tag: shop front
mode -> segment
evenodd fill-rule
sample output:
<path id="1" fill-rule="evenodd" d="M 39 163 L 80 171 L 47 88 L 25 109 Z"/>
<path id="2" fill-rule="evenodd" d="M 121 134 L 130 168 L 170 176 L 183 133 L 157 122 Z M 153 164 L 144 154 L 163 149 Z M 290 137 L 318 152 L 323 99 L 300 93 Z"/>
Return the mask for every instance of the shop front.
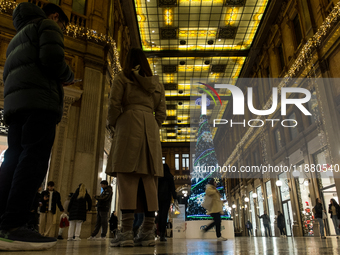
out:
<path id="1" fill-rule="evenodd" d="M 328 207 L 332 198 L 338 203 L 340 202 L 338 197 L 333 174 L 331 170 L 332 169 L 334 170 L 335 166 L 333 166 L 329 163 L 330 161 L 328 151 L 324 149 L 317 152 L 313 155 L 314 161 L 316 165 L 322 166 L 322 172 L 317 174 L 318 179 L 317 180 L 320 191 L 320 197 L 322 201 L 323 206 L 327 213 L 327 220 L 325 221 L 326 235 L 336 235 L 331 216 L 328 212 Z"/>
<path id="2" fill-rule="evenodd" d="M 290 194 L 289 181 L 287 177 L 287 173 L 283 173 L 279 175 L 279 181 L 281 181 L 280 192 L 282 205 L 284 218 L 285 218 L 285 222 L 286 232 L 287 236 L 293 236 L 292 225 L 293 227 L 293 212 L 291 202 Z"/>

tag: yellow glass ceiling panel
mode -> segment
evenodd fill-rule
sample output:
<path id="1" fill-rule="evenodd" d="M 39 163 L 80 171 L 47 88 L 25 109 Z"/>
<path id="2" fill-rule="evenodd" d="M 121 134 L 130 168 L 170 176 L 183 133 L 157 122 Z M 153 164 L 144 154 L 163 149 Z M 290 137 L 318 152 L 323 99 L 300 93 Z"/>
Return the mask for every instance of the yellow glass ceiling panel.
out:
<path id="1" fill-rule="evenodd" d="M 223 0 L 178 0 L 178 6 L 168 8 L 158 7 L 158 0 L 152 0 L 148 1 L 142 0 L 135 0 L 135 5 L 141 40 L 144 51 L 181 50 L 245 50 L 249 48 L 253 40 L 269 0 L 247 0 L 244 6 L 226 6 Z M 225 27 L 231 27 L 236 29 L 234 35 L 230 37 L 221 37 L 219 34 L 220 29 Z M 185 44 L 180 44 L 180 40 L 184 40 Z M 207 43 L 208 40 L 213 40 L 212 44 Z M 168 37 L 169 33 L 173 35 Z"/>

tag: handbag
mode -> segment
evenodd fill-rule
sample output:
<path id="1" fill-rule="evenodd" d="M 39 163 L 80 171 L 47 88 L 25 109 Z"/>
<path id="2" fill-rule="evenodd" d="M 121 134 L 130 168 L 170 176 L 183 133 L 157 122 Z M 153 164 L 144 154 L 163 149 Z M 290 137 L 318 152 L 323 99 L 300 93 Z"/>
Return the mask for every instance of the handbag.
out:
<path id="1" fill-rule="evenodd" d="M 323 220 L 327 219 L 327 215 L 323 210 L 322 215 L 322 220 Z"/>
<path id="2" fill-rule="evenodd" d="M 179 216 L 177 215 L 180 215 L 179 205 L 178 204 L 177 200 L 173 202 L 171 206 L 171 212 L 172 218 L 175 218 Z"/>
<path id="3" fill-rule="evenodd" d="M 61 216 L 60 224 L 59 226 L 60 228 L 64 228 L 69 226 L 69 221 L 66 214 L 63 213 Z"/>
<path id="4" fill-rule="evenodd" d="M 202 202 L 201 206 L 207 210 L 209 211 L 211 209 L 212 203 L 212 198 L 206 195 L 203 202 Z"/>

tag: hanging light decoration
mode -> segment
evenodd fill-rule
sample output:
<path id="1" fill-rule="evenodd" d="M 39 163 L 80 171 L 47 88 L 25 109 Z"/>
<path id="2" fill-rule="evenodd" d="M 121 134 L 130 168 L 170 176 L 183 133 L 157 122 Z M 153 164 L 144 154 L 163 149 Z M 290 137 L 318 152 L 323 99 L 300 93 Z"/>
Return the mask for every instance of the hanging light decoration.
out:
<path id="1" fill-rule="evenodd" d="M 282 185 L 282 181 L 281 180 L 277 180 L 276 182 L 276 186 L 279 187 L 283 186 Z"/>

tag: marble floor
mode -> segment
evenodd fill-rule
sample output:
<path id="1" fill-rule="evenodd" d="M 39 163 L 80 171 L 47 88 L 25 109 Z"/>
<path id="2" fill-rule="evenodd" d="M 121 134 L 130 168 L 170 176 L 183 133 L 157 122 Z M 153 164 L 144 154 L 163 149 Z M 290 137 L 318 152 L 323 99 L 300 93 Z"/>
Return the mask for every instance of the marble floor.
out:
<path id="1" fill-rule="evenodd" d="M 301 255 L 306 254 L 310 255 L 319 254 L 323 255 L 334 254 L 340 254 L 340 241 L 334 237 L 329 237 L 323 240 L 319 238 L 309 237 L 284 238 L 274 237 L 270 238 L 262 237 L 239 237 L 223 242 L 218 242 L 212 239 L 208 240 L 196 239 L 174 239 L 168 238 L 167 242 L 157 242 L 155 247 L 109 247 L 109 238 L 105 241 L 86 241 L 88 240 L 74 241 L 58 240 L 57 245 L 49 250 L 29 252 L 0 252 L 0 254 L 21 255 L 40 255 L 101 255 L 138 254 L 152 255 L 157 254 L 163 255 L 167 254 L 182 255 L 186 254 L 193 255 L 222 254 L 252 255 L 253 254 L 265 255 L 278 254 Z"/>

